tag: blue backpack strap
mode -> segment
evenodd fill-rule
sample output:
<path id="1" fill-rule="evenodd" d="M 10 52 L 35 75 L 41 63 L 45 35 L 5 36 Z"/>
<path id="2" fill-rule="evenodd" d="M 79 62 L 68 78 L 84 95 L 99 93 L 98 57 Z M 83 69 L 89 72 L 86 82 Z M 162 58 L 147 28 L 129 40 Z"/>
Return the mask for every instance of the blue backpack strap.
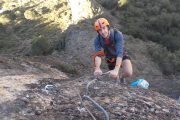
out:
<path id="1" fill-rule="evenodd" d="M 100 44 L 101 48 L 102 46 L 102 44 L 100 40 L 100 34 L 98 32 L 98 40 Z"/>
<path id="2" fill-rule="evenodd" d="M 115 44 L 115 40 L 116 42 L 115 37 L 116 33 L 117 35 L 118 30 L 114 28 L 115 29 L 111 29 L 112 33 L 113 31 L 113 35 L 112 42 L 114 46 Z"/>

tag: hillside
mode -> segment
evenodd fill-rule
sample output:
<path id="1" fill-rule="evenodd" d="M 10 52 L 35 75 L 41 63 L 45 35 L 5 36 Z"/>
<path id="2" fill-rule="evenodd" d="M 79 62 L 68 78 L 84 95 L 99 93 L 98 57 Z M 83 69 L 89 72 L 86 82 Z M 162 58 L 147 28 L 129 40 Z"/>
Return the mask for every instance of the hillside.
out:
<path id="1" fill-rule="evenodd" d="M 53 61 L 53 64 L 58 64 L 58 58 L 41 58 L 38 63 L 38 59 L 25 60 L 14 58 L 2 57 L 1 55 L 0 68 L 1 66 L 0 73 L 1 78 L 0 83 L 0 93 L 1 97 L 0 102 L 0 120 L 50 120 L 65 120 L 69 119 L 78 120 L 91 120 L 92 118 L 88 112 L 83 110 L 80 105 L 81 101 L 81 97 L 85 94 L 85 87 L 87 83 L 94 79 L 92 76 L 85 75 L 77 78 L 69 75 L 71 74 L 62 72 L 54 68 L 50 63 Z M 97 82 L 98 84 L 91 85 L 89 88 L 89 96 L 105 109 L 109 116 L 109 119 L 112 120 L 122 119 L 129 120 L 135 119 L 136 120 L 166 120 L 164 119 L 172 120 L 176 120 L 180 119 L 180 103 L 164 95 L 162 95 L 152 89 L 144 90 L 140 88 L 135 88 L 128 86 L 122 86 L 106 76 L 104 76 Z M 104 115 L 94 107 L 92 106 L 91 102 L 85 101 L 84 104 L 91 112 L 96 119 L 103 119 Z M 46 88 L 47 85 L 54 85 L 50 88 Z"/>
<path id="2" fill-rule="evenodd" d="M 8 54 L 20 56 L 24 55 L 28 56 L 35 55 L 48 55 L 50 54 L 57 57 L 60 57 L 61 60 L 66 61 L 75 65 L 82 65 L 88 67 L 85 69 L 91 70 L 92 65 L 91 56 L 93 53 L 93 40 L 96 35 L 92 25 L 95 19 L 91 16 L 100 14 L 110 20 L 112 26 L 115 25 L 119 28 L 122 27 L 118 24 L 118 20 L 112 16 L 105 10 L 103 10 L 107 12 L 102 12 L 103 8 L 99 5 L 97 3 L 95 7 L 93 5 L 95 1 L 92 2 L 92 5 L 89 10 L 89 17 L 87 14 L 87 18 L 83 20 L 75 21 L 72 16 L 70 4 L 66 1 L 58 1 L 48 4 L 48 1 L 42 2 L 34 0 L 36 1 L 30 2 L 27 1 L 21 4 L 15 4 L 15 2 L 6 1 L 2 6 L 5 11 L 1 16 L 6 16 L 10 21 L 7 23 L 2 23 L 2 28 L 5 32 L 1 32 L 2 36 L 1 43 L 2 41 L 1 54 Z M 134 38 L 130 36 L 125 36 L 125 40 L 129 50 L 132 54 L 135 72 L 135 74 L 140 74 L 145 75 L 151 73 L 151 75 L 162 75 L 158 67 L 148 58 L 148 54 L 147 50 L 146 43 L 140 40 Z M 42 12 L 45 7 L 50 10 L 47 12 Z M 149 61 L 150 64 L 146 66 L 144 65 L 145 61 Z M 19 16 L 13 15 L 19 10 Z M 62 15 L 64 17 L 56 16 L 56 14 Z M 139 61 L 140 56 L 143 62 Z M 11 21 L 11 16 L 15 16 Z M 72 24 L 73 22 L 77 22 L 77 24 Z M 32 14 L 33 10 L 36 14 Z M 132 51 L 137 51 L 136 54 Z M 69 15 L 70 18 L 66 19 Z M 62 7 L 56 7 L 60 5 Z M 136 49 L 140 47 L 142 49 Z M 84 6 L 84 4 L 81 5 Z"/>
<path id="3" fill-rule="evenodd" d="M 9 119 L 13 119 L 17 120 L 21 119 L 25 120 L 40 119 L 44 120 L 49 119 L 63 119 L 61 120 L 72 119 L 76 120 L 92 119 L 90 115 L 86 112 L 82 112 L 78 111 L 80 99 L 79 94 L 83 95 L 85 84 L 89 81 L 93 79 L 93 67 L 92 63 L 93 45 L 94 38 L 97 34 L 93 28 L 93 24 L 96 18 L 103 17 L 107 18 L 113 26 L 122 31 L 124 36 L 126 46 L 132 59 L 134 74 L 128 81 L 129 83 L 139 78 L 145 78 L 150 84 L 150 89 L 146 90 L 138 88 L 132 88 L 129 86 L 123 86 L 115 84 L 113 80 L 107 77 L 102 77 L 104 82 L 100 82 L 100 89 L 95 89 L 91 88 L 91 95 L 99 104 L 103 106 L 113 120 L 120 119 L 153 119 L 157 120 L 172 119 L 180 119 L 180 113 L 179 105 L 176 100 L 180 95 L 179 82 L 178 76 L 165 76 L 158 62 L 155 63 L 152 57 L 153 49 L 159 49 L 159 45 L 150 41 L 145 41 L 140 38 L 126 32 L 122 30 L 125 26 L 120 22 L 122 18 L 111 13 L 120 8 L 110 9 L 98 3 L 102 1 L 88 0 L 79 0 L 77 3 L 72 0 L 48 0 L 44 1 L 34 0 L 4 0 L 0 2 L 0 54 L 0 94 L 2 98 L 0 101 L 0 119 L 4 120 Z M 86 104 L 98 119 L 102 119 L 102 115 L 93 108 L 88 103 Z M 44 90 L 46 85 L 53 85 L 49 92 Z M 102 68 L 105 73 L 107 66 L 103 63 Z M 163 50 L 158 52 L 163 53 Z"/>
<path id="4" fill-rule="evenodd" d="M 152 60 L 156 62 L 160 68 L 163 73 L 163 74 L 168 75 L 174 74 L 175 75 L 180 75 L 180 62 L 179 64 L 180 58 L 180 49 L 180 43 L 179 39 L 180 35 L 179 31 L 180 29 L 180 11 L 179 7 L 180 3 L 179 0 L 163 0 L 159 1 L 153 0 L 114 0 L 115 1 L 107 0 L 99 0 L 98 2 L 108 10 L 114 16 L 119 20 L 119 24 L 121 24 L 121 31 L 136 38 L 138 38 L 146 42 L 151 41 L 155 42 L 156 44 L 149 47 L 148 50 L 150 53 Z M 159 53 L 163 53 L 160 56 Z"/>

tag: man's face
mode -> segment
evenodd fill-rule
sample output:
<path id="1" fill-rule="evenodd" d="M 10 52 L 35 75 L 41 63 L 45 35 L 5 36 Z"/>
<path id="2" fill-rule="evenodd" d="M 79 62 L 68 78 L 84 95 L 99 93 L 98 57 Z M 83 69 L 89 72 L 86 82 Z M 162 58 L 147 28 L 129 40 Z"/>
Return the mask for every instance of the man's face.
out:
<path id="1" fill-rule="evenodd" d="M 98 33 L 104 38 L 108 38 L 109 36 L 109 30 L 107 26 L 103 26 L 103 28 L 102 26 L 100 30 L 98 30 Z"/>

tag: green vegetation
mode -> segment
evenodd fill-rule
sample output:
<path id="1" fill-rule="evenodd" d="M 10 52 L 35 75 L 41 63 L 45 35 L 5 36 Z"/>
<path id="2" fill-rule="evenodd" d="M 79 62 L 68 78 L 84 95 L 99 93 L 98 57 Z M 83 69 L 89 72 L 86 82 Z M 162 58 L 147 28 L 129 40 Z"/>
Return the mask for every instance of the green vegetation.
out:
<path id="1" fill-rule="evenodd" d="M 129 0 L 97 0 L 98 3 L 99 1 L 100 5 L 101 3 L 104 8 L 105 6 L 105 8 L 110 10 L 115 9 L 119 7 L 122 7 L 127 4 Z"/>
<path id="2" fill-rule="evenodd" d="M 63 72 L 73 74 L 77 74 L 75 75 L 79 74 L 78 70 L 74 67 L 71 65 L 63 63 L 58 63 L 60 64 L 57 64 L 53 66 L 52 67 L 62 71 Z"/>
<path id="3" fill-rule="evenodd" d="M 31 48 L 33 56 L 34 55 L 44 55 L 48 54 L 52 52 L 52 49 L 48 40 L 48 39 L 42 36 L 38 36 L 40 37 L 34 38 L 34 40 L 32 42 L 32 48 Z"/>
<path id="4" fill-rule="evenodd" d="M 179 11 L 180 13 L 179 7 L 176 7 L 177 4 L 180 5 L 180 2 L 173 0 L 170 1 L 168 0 L 157 1 L 153 0 L 145 0 L 141 1 L 135 0 L 129 0 L 129 2 L 126 6 L 118 8 L 120 12 L 118 14 L 121 21 L 120 22 L 123 26 L 122 32 L 123 31 L 128 34 L 132 35 L 137 38 L 141 38 L 143 40 L 150 40 L 154 42 L 156 42 L 165 46 L 169 51 L 173 52 L 179 49 L 180 47 L 180 40 L 179 42 L 180 35 L 180 31 L 179 33 L 180 27 L 179 23 L 180 21 L 180 16 Z"/>
<path id="5" fill-rule="evenodd" d="M 125 0 L 127 1 L 121 0 L 113 0 L 115 1 L 107 0 L 100 0 L 100 3 L 106 8 L 110 10 L 111 10 L 112 15 L 116 16 L 119 20 L 119 22 L 122 26 L 122 27 L 121 31 L 126 34 L 131 35 L 136 38 L 139 38 L 145 41 L 151 41 L 155 42 L 160 45 L 155 46 L 151 46 L 152 51 L 150 52 L 153 58 L 158 64 L 165 73 L 172 74 L 177 73 L 175 74 L 180 74 L 179 67 L 180 69 L 179 63 L 180 59 L 179 55 L 180 45 L 180 11 L 179 7 L 180 5 L 180 1 L 178 0 L 159 0 L 161 1 L 153 0 Z M 126 3 L 124 4 L 119 4 L 117 3 Z"/>
<path id="6" fill-rule="evenodd" d="M 11 20 L 10 20 L 9 16 L 5 15 L 0 15 L 0 23 L 4 25 L 8 24 Z"/>
<path id="7" fill-rule="evenodd" d="M 24 16 L 26 19 L 33 20 L 34 20 L 38 18 L 38 13 L 34 10 L 27 10 L 24 12 Z"/>
<path id="8" fill-rule="evenodd" d="M 148 50 L 152 58 L 160 67 L 162 71 L 165 75 L 176 74 L 178 74 L 180 71 L 179 67 L 177 66 L 180 66 L 180 62 L 178 60 L 179 58 L 177 56 L 178 53 L 180 55 L 178 52 L 177 54 L 169 52 L 166 47 L 161 46 L 163 45 L 154 44 L 156 43 L 152 44 L 148 46 Z"/>
<path id="9" fill-rule="evenodd" d="M 8 0 L 2 0 L 4 1 L 0 2 L 1 8 L 4 12 L 0 15 L 0 52 L 3 53 L 8 53 L 8 52 L 12 53 L 16 51 L 21 51 L 26 54 L 32 51 L 33 55 L 49 54 L 55 49 L 62 50 L 65 48 L 65 38 L 62 32 L 64 30 L 67 28 L 71 19 L 71 11 L 67 3 L 67 0 L 49 0 L 43 1 L 35 0 L 31 1 L 27 0 L 28 1 Z M 44 36 L 41 38 L 37 37 L 39 36 Z M 31 45 L 30 43 L 32 43 L 32 47 Z"/>
<path id="10" fill-rule="evenodd" d="M 59 51 L 59 52 L 65 49 L 66 45 L 66 34 L 63 33 L 59 38 L 60 38 L 56 43 L 56 44 L 55 47 L 56 45 L 55 49 Z"/>
<path id="11" fill-rule="evenodd" d="M 0 43 L 0 51 L 5 51 L 3 52 L 8 51 L 8 48 L 10 51 L 10 48 L 13 50 L 12 48 L 16 46 L 17 42 L 9 39 L 4 39 L 2 40 L 1 38 Z"/>

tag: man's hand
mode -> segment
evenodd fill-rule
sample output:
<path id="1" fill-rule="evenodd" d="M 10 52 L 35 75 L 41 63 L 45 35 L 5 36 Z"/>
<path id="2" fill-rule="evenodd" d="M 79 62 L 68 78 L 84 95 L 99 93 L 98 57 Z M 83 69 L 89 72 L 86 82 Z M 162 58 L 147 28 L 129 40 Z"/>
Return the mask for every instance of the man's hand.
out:
<path id="1" fill-rule="evenodd" d="M 118 74 L 119 70 L 118 69 L 114 69 L 114 70 L 109 71 L 109 76 L 115 79 L 118 79 L 119 78 Z"/>
<path id="2" fill-rule="evenodd" d="M 102 75 L 102 70 L 100 68 L 96 68 L 94 72 L 94 76 L 97 78 Z"/>
<path id="3" fill-rule="evenodd" d="M 115 79 L 119 80 L 117 79 L 119 79 L 119 75 L 118 75 L 120 67 L 122 62 L 122 58 L 121 57 L 117 57 L 116 62 L 116 64 L 114 70 L 109 71 L 110 75 L 109 76 L 114 78 Z"/>

